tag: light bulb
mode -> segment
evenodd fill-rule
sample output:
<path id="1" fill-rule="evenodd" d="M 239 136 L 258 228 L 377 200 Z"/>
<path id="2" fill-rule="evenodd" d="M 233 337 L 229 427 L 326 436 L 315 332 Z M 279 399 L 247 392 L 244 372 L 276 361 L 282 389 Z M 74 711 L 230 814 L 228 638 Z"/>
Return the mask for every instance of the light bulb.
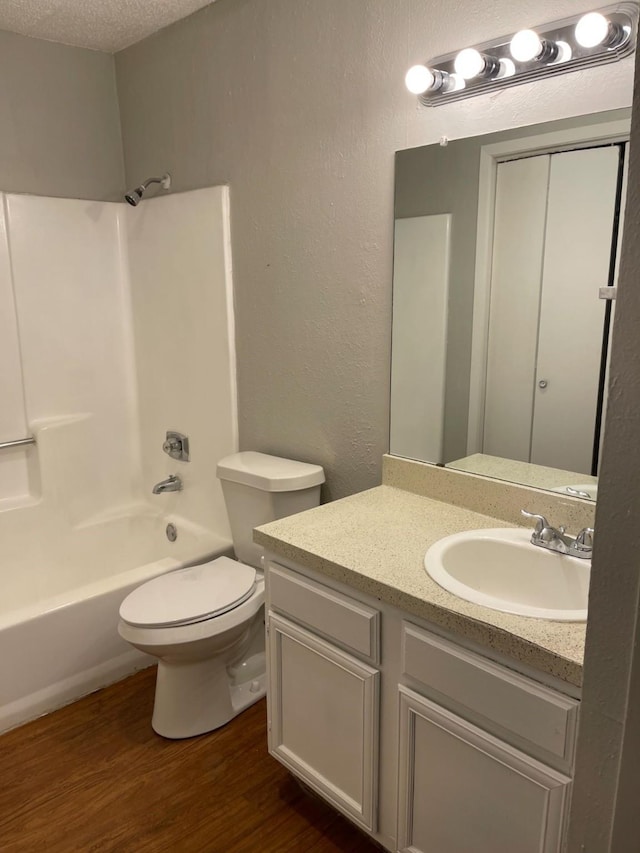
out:
<path id="1" fill-rule="evenodd" d="M 423 65 L 415 65 L 409 69 L 405 77 L 405 83 L 408 90 L 412 93 L 418 95 L 422 94 L 430 89 L 434 88 L 436 81 L 436 77 L 430 69 Z"/>
<path id="2" fill-rule="evenodd" d="M 510 52 L 514 60 L 525 63 L 538 58 L 543 51 L 543 43 L 537 33 L 532 30 L 528 29 L 520 31 L 513 36 L 510 45 Z"/>
<path id="3" fill-rule="evenodd" d="M 559 41 L 556 43 L 558 50 L 558 55 L 556 61 L 560 63 L 569 61 L 572 57 L 573 52 L 571 46 L 567 42 L 563 41 Z"/>
<path id="4" fill-rule="evenodd" d="M 496 79 L 502 79 L 508 77 L 514 76 L 516 72 L 516 68 L 514 63 L 511 59 L 507 58 L 502 58 L 499 62 L 499 70 L 496 75 Z"/>
<path id="5" fill-rule="evenodd" d="M 498 59 L 493 56 L 481 53 L 476 48 L 466 48 L 457 55 L 454 62 L 454 68 L 457 75 L 466 80 L 471 80 L 475 78 L 479 78 L 483 80 L 489 80 L 494 78 L 500 73 L 500 63 Z"/>
<path id="6" fill-rule="evenodd" d="M 485 59 L 475 48 L 468 48 L 463 50 L 457 55 L 454 64 L 455 70 L 464 80 L 469 80 L 481 74 L 485 69 Z"/>
<path id="7" fill-rule="evenodd" d="M 454 73 L 448 75 L 448 78 L 446 82 L 446 92 L 454 92 L 464 90 L 466 85 L 464 79 L 461 75 Z"/>
<path id="8" fill-rule="evenodd" d="M 581 17 L 575 28 L 575 38 L 579 45 L 586 48 L 593 48 L 603 43 L 607 38 L 609 34 L 610 25 L 608 20 L 601 14 L 597 12 L 592 12 Z"/>

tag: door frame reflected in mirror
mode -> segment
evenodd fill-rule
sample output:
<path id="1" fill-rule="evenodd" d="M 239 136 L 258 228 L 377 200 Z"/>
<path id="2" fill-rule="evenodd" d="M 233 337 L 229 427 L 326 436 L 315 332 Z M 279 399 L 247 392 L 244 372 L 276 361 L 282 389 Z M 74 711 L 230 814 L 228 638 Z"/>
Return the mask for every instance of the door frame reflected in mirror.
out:
<path id="1" fill-rule="evenodd" d="M 494 235 L 494 214 L 496 198 L 496 179 L 498 164 L 523 156 L 529 157 L 626 142 L 629 138 L 630 128 L 628 120 L 616 120 L 599 125 L 552 132 L 482 146 L 480 153 L 478 216 L 472 333 L 472 350 L 467 451 L 469 455 L 479 452 L 482 445 L 490 305 L 490 292 Z"/>

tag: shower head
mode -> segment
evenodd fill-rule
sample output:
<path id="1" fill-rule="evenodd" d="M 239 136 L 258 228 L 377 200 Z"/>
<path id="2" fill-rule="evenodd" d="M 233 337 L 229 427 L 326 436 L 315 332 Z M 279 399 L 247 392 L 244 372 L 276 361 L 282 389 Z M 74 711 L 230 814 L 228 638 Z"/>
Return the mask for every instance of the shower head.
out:
<path id="1" fill-rule="evenodd" d="M 138 204 L 142 198 L 145 188 L 142 186 L 140 186 L 131 191 L 126 193 L 124 197 L 127 202 L 134 207 L 138 205 Z"/>
<path id="2" fill-rule="evenodd" d="M 127 203 L 135 207 L 139 204 L 146 190 L 150 184 L 157 183 L 161 183 L 163 190 L 169 190 L 171 183 L 171 179 L 170 174 L 167 173 L 161 177 L 157 177 L 149 178 L 137 187 L 132 190 L 125 193 L 124 197 Z"/>

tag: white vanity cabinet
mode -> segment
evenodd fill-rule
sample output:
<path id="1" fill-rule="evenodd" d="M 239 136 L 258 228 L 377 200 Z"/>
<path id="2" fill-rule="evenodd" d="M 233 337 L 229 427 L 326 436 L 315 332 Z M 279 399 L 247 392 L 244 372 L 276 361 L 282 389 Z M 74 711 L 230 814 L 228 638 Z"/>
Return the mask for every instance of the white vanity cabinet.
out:
<path id="1" fill-rule="evenodd" d="M 267 565 L 269 750 L 290 770 L 390 850 L 413 853 L 561 853 L 574 758 L 579 702 L 574 698 L 516 672 L 415 622 L 393 607 L 309 571 L 295 571 L 272 561 Z"/>
<path id="2" fill-rule="evenodd" d="M 375 833 L 377 813 L 379 672 L 374 664 L 378 657 L 379 612 L 272 564 L 269 573 L 269 610 L 267 622 L 269 661 L 269 751 L 307 784 L 364 829 Z"/>

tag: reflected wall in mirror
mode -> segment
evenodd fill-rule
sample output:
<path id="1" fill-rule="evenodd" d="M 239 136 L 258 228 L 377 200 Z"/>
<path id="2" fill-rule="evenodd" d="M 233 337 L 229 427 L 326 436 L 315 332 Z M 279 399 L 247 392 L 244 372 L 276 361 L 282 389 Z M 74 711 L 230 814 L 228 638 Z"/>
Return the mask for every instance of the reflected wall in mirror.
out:
<path id="1" fill-rule="evenodd" d="M 606 386 L 624 199 L 629 111 L 619 110 L 397 152 L 396 167 L 390 453 L 595 500 L 597 493 L 597 474 L 606 404 Z"/>

